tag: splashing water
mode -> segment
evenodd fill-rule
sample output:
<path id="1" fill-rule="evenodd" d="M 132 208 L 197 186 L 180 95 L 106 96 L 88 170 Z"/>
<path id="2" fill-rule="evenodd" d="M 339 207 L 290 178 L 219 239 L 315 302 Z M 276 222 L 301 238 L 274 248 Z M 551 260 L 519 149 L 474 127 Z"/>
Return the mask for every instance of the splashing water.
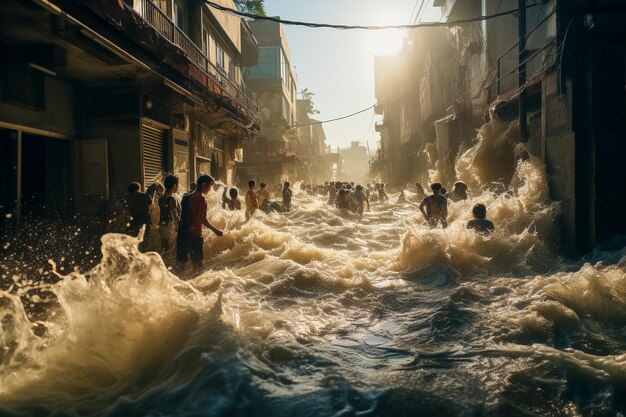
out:
<path id="1" fill-rule="evenodd" d="M 210 258 L 205 273 L 184 282 L 172 274 L 157 254 L 138 252 L 139 239 L 110 233 L 102 238 L 102 260 L 92 271 L 62 275 L 55 285 L 18 281 L 0 296 L 0 413 L 4 415 L 91 415 L 95 416 L 186 415 L 218 416 L 223 415 L 394 415 L 490 415 L 616 415 L 625 409 L 626 367 L 626 251 L 597 254 L 595 263 L 573 264 L 560 260 L 554 237 L 558 206 L 547 199 L 546 172 L 539 160 L 532 158 L 517 164 L 506 192 L 479 191 L 488 181 L 482 173 L 471 180 L 474 198 L 450 205 L 450 227 L 431 231 L 424 223 L 409 192 L 407 204 L 375 203 L 361 220 L 325 205 L 324 198 L 295 193 L 296 210 L 286 214 L 257 215 L 247 223 L 243 214 L 213 209 L 209 217 L 216 226 L 226 228 L 224 238 L 208 237 L 204 251 Z M 464 229 L 473 204 L 484 203 L 497 231 L 487 238 Z M 33 321 L 31 310 L 45 310 L 44 319 Z M 211 193 L 209 207 L 218 207 L 219 193 Z M 467 161 L 468 153 L 459 161 L 459 173 Z"/>

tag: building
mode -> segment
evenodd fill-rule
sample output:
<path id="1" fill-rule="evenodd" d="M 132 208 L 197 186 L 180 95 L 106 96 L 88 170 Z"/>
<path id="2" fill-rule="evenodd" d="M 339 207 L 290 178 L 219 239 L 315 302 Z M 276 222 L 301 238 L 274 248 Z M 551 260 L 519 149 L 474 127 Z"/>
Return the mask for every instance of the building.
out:
<path id="1" fill-rule="evenodd" d="M 361 145 L 358 141 L 352 141 L 350 147 L 338 150 L 341 160 L 341 168 L 339 180 L 343 181 L 360 182 L 367 182 L 369 179 L 369 154 L 366 146 Z"/>
<path id="2" fill-rule="evenodd" d="M 380 148 L 376 164 L 377 173 L 385 183 L 400 185 L 417 181 L 424 182 L 428 181 L 429 171 L 437 168 L 437 134 L 434 122 L 447 116 L 454 102 L 454 74 L 451 69 L 454 58 L 453 49 L 449 42 L 447 28 L 433 27 L 412 31 L 406 39 L 402 50 L 398 55 L 375 57 L 375 75 L 377 104 L 375 108 L 375 114 L 383 116 L 383 120 L 376 123 L 375 128 L 381 135 Z"/>
<path id="3" fill-rule="evenodd" d="M 466 20 L 446 28 L 430 28 L 413 31 L 398 56 L 376 58 L 376 91 L 378 103 L 376 112 L 385 118 L 376 127 L 381 134 L 381 146 L 373 165 L 386 182 L 397 183 L 429 179 L 429 170 L 437 173 L 439 180 L 449 183 L 455 179 L 454 164 L 457 157 L 472 144 L 476 129 L 493 117 L 506 122 L 514 122 L 519 129 L 518 143 L 523 143 L 532 154 L 544 160 L 548 171 L 550 197 L 560 203 L 562 244 L 567 253 L 574 255 L 585 252 L 621 233 L 626 232 L 626 215 L 622 204 L 626 189 L 626 177 L 620 174 L 626 161 L 626 145 L 622 139 L 626 131 L 625 57 L 626 53 L 626 5 L 621 0 L 552 0 L 536 3 L 513 0 L 498 2 L 447 0 L 436 0 L 433 5 L 441 7 L 443 17 L 449 21 Z M 507 143 L 494 152 L 483 154 L 484 162 L 502 167 L 487 174 L 484 181 L 508 181 L 515 167 L 514 143 Z M 525 2 L 526 6 L 521 23 L 517 12 L 481 21 L 466 21 L 515 9 Z"/>
<path id="4" fill-rule="evenodd" d="M 244 184 L 249 178 L 255 178 L 272 184 L 297 178 L 297 167 L 302 162 L 296 152 L 299 145 L 298 130 L 294 126 L 296 119 L 296 97 L 297 87 L 288 42 L 282 26 L 278 23 L 270 21 L 251 21 L 250 27 L 254 36 L 258 42 L 258 63 L 245 69 L 244 77 L 247 85 L 257 96 L 261 121 L 261 130 L 255 140 L 244 144 L 245 161 L 238 169 L 238 180 Z"/>
<path id="5" fill-rule="evenodd" d="M 30 217 L 64 217 L 71 213 L 102 214 L 108 200 L 125 194 L 129 183 L 136 180 L 146 186 L 171 171 L 181 177 L 181 191 L 200 173 L 210 173 L 222 181 L 230 182 L 235 164 L 242 160 L 242 146 L 259 131 L 258 109 L 243 85 L 241 67 L 253 65 L 258 57 L 256 42 L 244 20 L 209 8 L 201 2 L 190 0 L 163 1 L 137 0 L 124 2 L 97 0 L 87 2 L 75 0 L 6 0 L 0 3 L 0 51 L 2 61 L 0 100 L 1 208 L 4 228 L 11 228 Z M 219 0 L 225 5 L 235 7 L 231 0 Z"/>
<path id="6" fill-rule="evenodd" d="M 321 122 L 308 116 L 313 112 L 311 99 L 301 99 L 297 101 L 297 120 L 299 140 L 299 145 L 297 152 L 302 162 L 297 171 L 298 178 L 308 184 L 319 184 L 329 180 L 332 176 L 332 164 L 330 159 L 327 155 L 326 136 L 323 126 Z"/>

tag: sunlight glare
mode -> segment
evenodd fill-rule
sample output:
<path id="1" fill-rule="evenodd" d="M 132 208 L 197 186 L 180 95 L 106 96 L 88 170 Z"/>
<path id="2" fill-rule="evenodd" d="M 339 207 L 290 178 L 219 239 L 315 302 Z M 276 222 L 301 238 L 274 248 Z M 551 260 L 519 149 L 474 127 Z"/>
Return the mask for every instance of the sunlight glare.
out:
<path id="1" fill-rule="evenodd" d="M 375 55 L 390 55 L 398 53 L 401 49 L 406 32 L 405 30 L 390 29 L 388 30 L 367 32 L 363 38 L 364 48 L 368 54 Z"/>

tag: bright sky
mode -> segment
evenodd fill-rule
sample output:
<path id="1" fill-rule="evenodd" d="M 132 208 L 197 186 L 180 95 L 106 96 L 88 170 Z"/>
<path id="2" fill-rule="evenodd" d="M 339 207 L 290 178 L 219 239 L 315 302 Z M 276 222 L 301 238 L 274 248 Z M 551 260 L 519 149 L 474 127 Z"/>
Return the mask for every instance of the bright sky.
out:
<path id="1" fill-rule="evenodd" d="M 292 57 L 292 62 L 296 69 L 299 92 L 305 88 L 314 93 L 315 107 L 321 112 L 313 117 L 319 120 L 331 119 L 349 114 L 373 105 L 375 101 L 374 88 L 374 55 L 396 54 L 401 46 L 404 32 L 396 30 L 376 31 L 321 29 L 291 26 L 285 26 Z M 410 23 L 410 17 L 420 0 L 264 0 L 268 16 L 279 16 L 284 19 L 325 23 L 371 25 L 394 25 Z M 374 128 L 375 118 L 372 110 L 345 120 L 324 124 L 328 142 L 335 150 L 337 146 L 346 147 L 354 140 L 368 142 L 371 150 L 376 149 L 379 137 Z M 422 20 L 428 20 L 429 13 Z M 433 0 L 425 0 L 431 4 Z"/>

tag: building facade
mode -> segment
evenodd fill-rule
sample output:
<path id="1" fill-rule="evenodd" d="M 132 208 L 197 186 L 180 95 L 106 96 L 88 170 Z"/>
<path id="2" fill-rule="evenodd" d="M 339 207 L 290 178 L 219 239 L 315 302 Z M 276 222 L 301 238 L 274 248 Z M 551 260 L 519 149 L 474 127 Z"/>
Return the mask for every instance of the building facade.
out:
<path id="1" fill-rule="evenodd" d="M 328 181 L 332 178 L 332 165 L 331 160 L 327 154 L 328 150 L 326 144 L 326 136 L 323 125 L 320 121 L 310 117 L 313 111 L 311 99 L 299 99 L 297 102 L 297 120 L 299 139 L 299 146 L 297 152 L 302 162 L 298 170 L 298 179 L 303 181 L 308 184 L 318 184 Z"/>
<path id="2" fill-rule="evenodd" d="M 357 141 L 352 141 L 350 147 L 338 149 L 338 153 L 341 159 L 341 171 L 338 179 L 342 181 L 359 182 L 366 182 L 370 179 L 369 170 L 369 154 L 366 146 L 362 145 Z"/>
<path id="3" fill-rule="evenodd" d="M 268 21 L 251 21 L 250 28 L 259 45 L 258 61 L 256 65 L 245 68 L 244 75 L 246 84 L 257 97 L 261 122 L 261 130 L 255 140 L 244 144 L 245 160 L 238 170 L 238 181 L 243 184 L 250 178 L 255 178 L 272 184 L 297 178 L 297 168 L 302 162 L 296 151 L 299 145 L 298 131 L 294 127 L 296 119 L 296 98 L 297 86 L 288 43 L 284 30 L 279 23 Z"/>
<path id="4" fill-rule="evenodd" d="M 48 1 L 8 0 L 0 3 L 0 23 L 2 64 L 0 96 L 0 153 L 2 157 L 1 209 L 4 221 L 2 228 L 12 228 L 30 217 L 66 216 L 71 213 L 102 214 L 108 200 L 125 194 L 129 183 L 135 181 L 147 186 L 170 171 L 179 175 L 183 192 L 199 173 L 208 173 L 225 182 L 231 181 L 236 164 L 242 160 L 242 148 L 259 130 L 258 108 L 243 86 L 241 67 L 255 64 L 258 55 L 256 42 L 244 20 L 209 8 L 202 1 L 174 0 L 153 2 L 149 0 L 105 1 L 52 0 Z M 235 7 L 231 0 L 219 0 L 226 5 Z"/>
<path id="5" fill-rule="evenodd" d="M 381 134 L 381 145 L 373 165 L 386 182 L 402 183 L 435 179 L 450 183 L 456 179 L 455 161 L 473 142 L 476 130 L 493 118 L 512 124 L 520 131 L 516 143 L 523 143 L 528 151 L 545 162 L 549 177 L 550 198 L 560 203 L 562 244 L 567 253 L 574 254 L 585 252 L 618 234 L 626 232 L 626 218 L 621 200 L 626 190 L 624 175 L 616 175 L 626 162 L 624 135 L 626 127 L 625 71 L 626 41 L 626 7 L 622 1 L 551 0 L 538 3 L 509 0 L 498 2 L 447 0 L 437 0 L 433 3 L 441 9 L 445 20 L 456 21 L 491 15 L 523 6 L 526 25 L 520 24 L 518 12 L 484 20 L 457 23 L 447 28 L 429 28 L 412 31 L 399 55 L 376 58 L 377 113 L 385 118 L 376 127 Z M 515 168 L 514 142 L 505 144 L 498 149 L 481 154 L 484 161 L 473 160 L 478 165 L 484 164 L 502 167 L 483 174 L 485 181 L 508 182 Z"/>

